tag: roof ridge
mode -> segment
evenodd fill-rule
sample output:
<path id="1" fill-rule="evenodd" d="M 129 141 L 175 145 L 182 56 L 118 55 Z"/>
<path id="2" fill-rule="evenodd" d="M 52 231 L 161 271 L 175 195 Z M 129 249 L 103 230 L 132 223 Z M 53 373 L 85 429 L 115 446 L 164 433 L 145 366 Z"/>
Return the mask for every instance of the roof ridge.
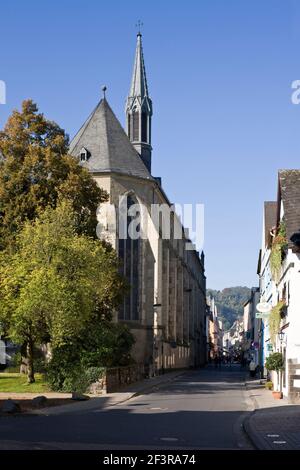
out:
<path id="1" fill-rule="evenodd" d="M 108 103 L 104 97 L 102 101 L 103 101 L 104 117 L 105 134 L 107 151 L 108 155 L 108 163 L 110 167 L 111 161 L 111 153 L 108 136 L 107 117 L 107 110 L 109 106 Z"/>

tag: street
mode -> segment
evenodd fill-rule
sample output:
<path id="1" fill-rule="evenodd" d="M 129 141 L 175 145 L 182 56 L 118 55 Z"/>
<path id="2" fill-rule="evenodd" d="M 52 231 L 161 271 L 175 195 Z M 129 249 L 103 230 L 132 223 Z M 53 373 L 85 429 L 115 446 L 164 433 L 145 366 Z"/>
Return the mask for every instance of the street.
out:
<path id="1" fill-rule="evenodd" d="M 100 410 L 96 408 L 85 412 L 73 411 L 69 413 L 45 416 L 29 415 L 0 418 L 0 449 L 164 449 L 253 449 L 242 429 L 242 422 L 249 412 L 244 384 L 245 372 L 240 370 L 239 364 L 231 366 L 222 366 L 221 370 L 211 367 L 194 371 L 187 371 L 172 381 L 151 390 L 147 393 L 133 398 L 123 403 Z"/>

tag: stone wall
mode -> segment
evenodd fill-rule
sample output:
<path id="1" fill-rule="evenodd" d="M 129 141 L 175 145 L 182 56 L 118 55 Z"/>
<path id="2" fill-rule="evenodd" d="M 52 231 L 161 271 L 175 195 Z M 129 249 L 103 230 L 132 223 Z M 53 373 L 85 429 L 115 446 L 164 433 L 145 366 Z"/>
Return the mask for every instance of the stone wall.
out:
<path id="1" fill-rule="evenodd" d="M 119 367 L 106 369 L 105 374 L 96 382 L 89 386 L 88 393 L 95 395 L 100 395 L 106 393 L 110 393 L 118 391 L 126 385 L 128 385 L 144 379 L 145 375 L 144 366 L 142 365 L 131 365 L 133 366 Z"/>
<path id="2" fill-rule="evenodd" d="M 295 363 L 291 358 L 289 361 L 288 359 L 288 398 L 289 402 L 293 404 L 300 403 L 300 365 L 299 363 Z"/>

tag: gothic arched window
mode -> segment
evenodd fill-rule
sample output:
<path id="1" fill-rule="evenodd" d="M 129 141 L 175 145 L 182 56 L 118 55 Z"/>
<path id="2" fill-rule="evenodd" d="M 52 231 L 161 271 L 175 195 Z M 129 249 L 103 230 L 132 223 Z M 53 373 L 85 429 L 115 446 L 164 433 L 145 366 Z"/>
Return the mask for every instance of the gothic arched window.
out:
<path id="1" fill-rule="evenodd" d="M 139 114 L 137 110 L 133 110 L 132 117 L 132 140 L 135 141 L 139 141 Z"/>
<path id="2" fill-rule="evenodd" d="M 148 142 L 148 131 L 147 126 L 148 128 L 148 123 L 147 114 L 144 112 L 142 112 L 142 120 L 141 124 L 142 134 L 142 142 Z"/>
<path id="3" fill-rule="evenodd" d="M 138 217 L 141 215 L 137 212 L 136 216 L 128 214 L 129 209 L 134 205 L 138 204 L 136 200 L 128 194 L 127 199 L 127 209 L 126 232 L 126 238 L 119 238 L 119 257 L 121 261 L 121 273 L 127 280 L 130 286 L 130 291 L 124 298 L 119 311 L 119 320 L 139 320 L 139 274 L 140 252 L 140 238 L 132 237 L 129 229 L 132 227 L 132 223 L 134 223 L 135 231 L 140 232 L 140 223 Z"/>

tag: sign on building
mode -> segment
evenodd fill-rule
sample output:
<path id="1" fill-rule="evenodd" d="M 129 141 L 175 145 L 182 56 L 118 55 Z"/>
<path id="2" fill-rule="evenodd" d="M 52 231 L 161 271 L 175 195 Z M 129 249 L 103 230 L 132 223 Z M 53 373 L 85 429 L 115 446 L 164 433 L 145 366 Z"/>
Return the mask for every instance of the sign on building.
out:
<path id="1" fill-rule="evenodd" d="M 265 319 L 269 317 L 269 313 L 256 312 L 256 313 L 255 317 L 259 319 Z"/>

